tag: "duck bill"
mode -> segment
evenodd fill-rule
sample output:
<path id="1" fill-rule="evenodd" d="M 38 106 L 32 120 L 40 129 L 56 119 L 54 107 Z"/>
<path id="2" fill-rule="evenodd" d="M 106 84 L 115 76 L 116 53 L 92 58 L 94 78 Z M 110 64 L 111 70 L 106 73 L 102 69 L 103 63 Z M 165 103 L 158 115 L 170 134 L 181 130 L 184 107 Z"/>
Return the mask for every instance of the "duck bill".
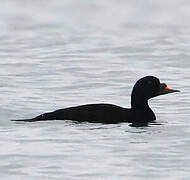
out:
<path id="1" fill-rule="evenodd" d="M 166 84 L 162 83 L 160 85 L 159 91 L 159 95 L 162 95 L 176 92 L 181 92 L 178 90 L 172 89 L 167 86 Z"/>

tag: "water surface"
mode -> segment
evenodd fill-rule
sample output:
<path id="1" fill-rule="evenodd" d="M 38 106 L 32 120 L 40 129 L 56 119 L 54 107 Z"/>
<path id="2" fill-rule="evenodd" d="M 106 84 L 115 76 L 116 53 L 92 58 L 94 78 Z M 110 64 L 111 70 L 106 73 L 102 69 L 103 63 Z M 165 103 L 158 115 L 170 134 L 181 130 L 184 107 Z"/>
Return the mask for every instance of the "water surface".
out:
<path id="1" fill-rule="evenodd" d="M 61 179 L 76 180 L 81 179 L 85 180 L 94 179 L 158 179 L 185 180 L 190 178 L 189 136 L 190 132 L 189 118 L 190 112 L 189 92 L 190 86 L 189 74 L 190 70 L 189 51 L 190 43 L 190 32 L 188 7 L 189 3 L 175 1 L 143 3 L 124 1 L 95 1 L 89 2 L 81 0 L 77 2 L 64 0 L 49 2 L 42 1 L 34 2 L 6 1 L 5 7 L 1 6 L 0 26 L 1 30 L 0 39 L 0 97 L 1 101 L 0 106 L 0 172 L 2 180 L 41 179 Z M 162 96 L 150 100 L 150 104 L 157 117 L 157 122 L 146 127 L 135 128 L 126 123 L 111 125 L 83 123 L 76 123 L 69 121 L 62 121 L 27 123 L 16 123 L 9 121 L 12 119 L 29 118 L 45 112 L 76 105 L 90 103 L 111 103 L 130 108 L 130 96 L 131 90 L 136 80 L 145 75 L 152 75 L 156 76 L 173 88 L 180 89 L 181 93 Z"/>

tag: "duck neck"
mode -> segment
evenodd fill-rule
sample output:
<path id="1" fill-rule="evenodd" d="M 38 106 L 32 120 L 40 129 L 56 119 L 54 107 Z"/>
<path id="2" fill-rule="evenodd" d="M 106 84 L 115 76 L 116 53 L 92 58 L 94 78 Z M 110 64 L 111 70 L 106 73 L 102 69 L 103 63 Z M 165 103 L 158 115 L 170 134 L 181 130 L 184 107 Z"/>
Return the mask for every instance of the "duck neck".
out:
<path id="1" fill-rule="evenodd" d="M 134 96 L 132 96 L 131 99 L 131 108 L 142 109 L 150 109 L 149 105 L 148 104 L 148 99 L 140 97 Z"/>

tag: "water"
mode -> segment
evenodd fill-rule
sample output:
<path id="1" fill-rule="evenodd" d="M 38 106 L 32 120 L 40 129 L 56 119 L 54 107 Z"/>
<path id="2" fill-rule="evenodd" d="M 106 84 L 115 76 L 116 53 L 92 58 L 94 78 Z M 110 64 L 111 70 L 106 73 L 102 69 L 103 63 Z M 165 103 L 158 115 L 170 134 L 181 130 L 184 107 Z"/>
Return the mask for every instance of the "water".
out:
<path id="1" fill-rule="evenodd" d="M 190 178 L 189 136 L 190 132 L 189 118 L 190 112 L 189 92 L 190 86 L 189 73 L 190 67 L 189 54 L 190 40 L 189 8 L 190 3 L 186 1 L 151 1 L 147 2 L 129 1 L 69 1 L 28 1 L 22 2 L 16 1 L 6 1 L 4 5 L 0 7 L 0 26 L 1 30 L 0 39 L 0 100 L 0 174 L 2 180 L 41 179 L 65 179 L 70 180 L 109 179 L 158 179 L 185 180 Z M 161 81 L 176 89 L 180 89 L 181 93 L 162 96 L 150 100 L 150 104 L 157 117 L 157 122 L 146 127 L 132 128 L 128 124 L 106 125 L 102 124 L 76 123 L 69 121 L 39 122 L 33 123 L 13 123 L 10 119 L 30 118 L 45 112 L 81 104 L 106 102 L 126 107 L 130 107 L 130 95 L 132 87 L 136 80 L 145 75 L 153 75 L 159 77 Z"/>

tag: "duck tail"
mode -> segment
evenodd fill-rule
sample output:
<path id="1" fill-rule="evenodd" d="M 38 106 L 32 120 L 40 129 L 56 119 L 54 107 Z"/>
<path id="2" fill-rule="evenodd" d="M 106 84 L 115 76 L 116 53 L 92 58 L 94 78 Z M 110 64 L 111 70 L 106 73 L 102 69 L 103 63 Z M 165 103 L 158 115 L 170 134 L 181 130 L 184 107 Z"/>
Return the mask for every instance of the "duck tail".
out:
<path id="1" fill-rule="evenodd" d="M 30 122 L 43 121 L 54 120 L 52 116 L 52 113 L 44 113 L 46 114 L 42 114 L 34 118 L 28 119 L 22 119 L 16 120 L 12 120 L 10 121 L 21 122 Z"/>

